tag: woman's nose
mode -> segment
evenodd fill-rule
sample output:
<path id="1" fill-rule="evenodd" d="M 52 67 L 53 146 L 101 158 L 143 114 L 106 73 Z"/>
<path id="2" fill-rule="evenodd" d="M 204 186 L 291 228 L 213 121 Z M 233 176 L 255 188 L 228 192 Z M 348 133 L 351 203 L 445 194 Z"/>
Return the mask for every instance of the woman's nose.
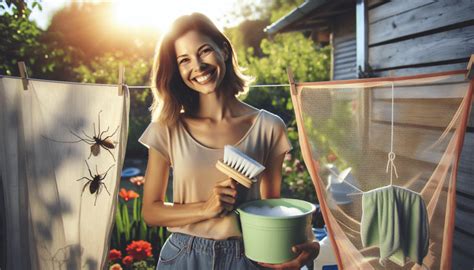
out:
<path id="1" fill-rule="evenodd" d="M 208 65 L 201 60 L 198 59 L 196 62 L 196 68 L 199 70 L 197 71 L 202 71 L 206 69 Z"/>
<path id="2" fill-rule="evenodd" d="M 200 71 L 201 70 L 205 70 L 206 69 L 208 65 L 206 63 L 202 62 L 199 64 Z"/>

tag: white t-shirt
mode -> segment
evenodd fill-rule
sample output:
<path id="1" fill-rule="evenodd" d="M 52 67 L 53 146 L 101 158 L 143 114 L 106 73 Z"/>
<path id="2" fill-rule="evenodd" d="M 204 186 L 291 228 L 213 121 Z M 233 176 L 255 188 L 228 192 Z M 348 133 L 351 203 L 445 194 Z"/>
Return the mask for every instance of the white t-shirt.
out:
<path id="1" fill-rule="evenodd" d="M 215 167 L 217 160 L 222 159 L 224 154 L 224 149 L 214 149 L 203 145 L 193 138 L 180 120 L 176 125 L 171 127 L 155 122 L 151 122 L 138 141 L 144 145 L 156 149 L 168 162 L 173 169 L 173 202 L 181 204 L 199 202 L 203 202 L 207 200 L 217 182 L 229 178 Z M 246 133 L 234 146 L 258 162 L 265 166 L 270 157 L 277 156 L 290 151 L 292 147 L 286 132 L 286 125 L 279 116 L 262 109 L 257 115 L 254 123 Z M 178 232 L 211 239 L 220 240 L 232 237 L 240 237 L 241 233 L 238 222 L 238 218 L 234 212 L 224 217 L 210 219 L 201 222 L 178 227 L 169 227 L 168 230 L 172 232 Z M 261 176 L 252 186 L 245 196 L 244 201 L 260 199 L 260 188 Z"/>

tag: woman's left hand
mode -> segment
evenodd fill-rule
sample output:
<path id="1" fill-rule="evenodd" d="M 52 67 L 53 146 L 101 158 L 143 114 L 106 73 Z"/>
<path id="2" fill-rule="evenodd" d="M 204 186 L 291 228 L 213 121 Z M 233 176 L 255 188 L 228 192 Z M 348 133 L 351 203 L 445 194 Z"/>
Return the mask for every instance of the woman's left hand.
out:
<path id="1" fill-rule="evenodd" d="M 280 264 L 257 263 L 261 266 L 274 269 L 286 269 L 288 270 L 295 269 L 299 270 L 302 266 L 316 259 L 317 255 L 319 254 L 320 246 L 318 242 L 310 242 L 312 243 L 307 243 L 296 245 L 292 247 L 292 251 L 299 255 L 294 259 L 290 261 Z"/>

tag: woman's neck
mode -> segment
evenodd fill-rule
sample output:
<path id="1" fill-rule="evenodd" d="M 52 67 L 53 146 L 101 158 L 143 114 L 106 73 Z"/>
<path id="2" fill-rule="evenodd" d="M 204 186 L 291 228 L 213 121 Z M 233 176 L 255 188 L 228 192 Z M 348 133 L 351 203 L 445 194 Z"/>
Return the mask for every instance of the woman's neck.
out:
<path id="1" fill-rule="evenodd" d="M 234 117 L 239 115 L 239 111 L 242 109 L 242 105 L 235 96 L 226 96 L 222 94 L 218 95 L 217 91 L 212 93 L 206 94 L 200 94 L 199 97 L 200 102 L 198 111 L 197 111 L 195 116 L 199 118 L 206 118 L 218 122 L 230 117 Z"/>

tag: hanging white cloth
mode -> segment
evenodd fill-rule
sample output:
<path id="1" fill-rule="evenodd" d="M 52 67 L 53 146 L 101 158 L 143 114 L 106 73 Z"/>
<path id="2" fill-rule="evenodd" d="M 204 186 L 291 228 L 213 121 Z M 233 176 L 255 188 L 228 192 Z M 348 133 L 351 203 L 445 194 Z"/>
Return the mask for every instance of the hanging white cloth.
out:
<path id="1" fill-rule="evenodd" d="M 3 77 L 0 81 L 0 167 L 4 200 L 4 209 L 6 224 L 6 269 L 102 269 L 106 262 L 109 242 L 113 224 L 119 181 L 125 153 L 128 129 L 129 97 L 128 89 L 119 97 L 117 86 L 29 80 L 28 90 L 24 92 L 21 78 Z M 94 136 L 105 143 L 98 143 Z"/>

